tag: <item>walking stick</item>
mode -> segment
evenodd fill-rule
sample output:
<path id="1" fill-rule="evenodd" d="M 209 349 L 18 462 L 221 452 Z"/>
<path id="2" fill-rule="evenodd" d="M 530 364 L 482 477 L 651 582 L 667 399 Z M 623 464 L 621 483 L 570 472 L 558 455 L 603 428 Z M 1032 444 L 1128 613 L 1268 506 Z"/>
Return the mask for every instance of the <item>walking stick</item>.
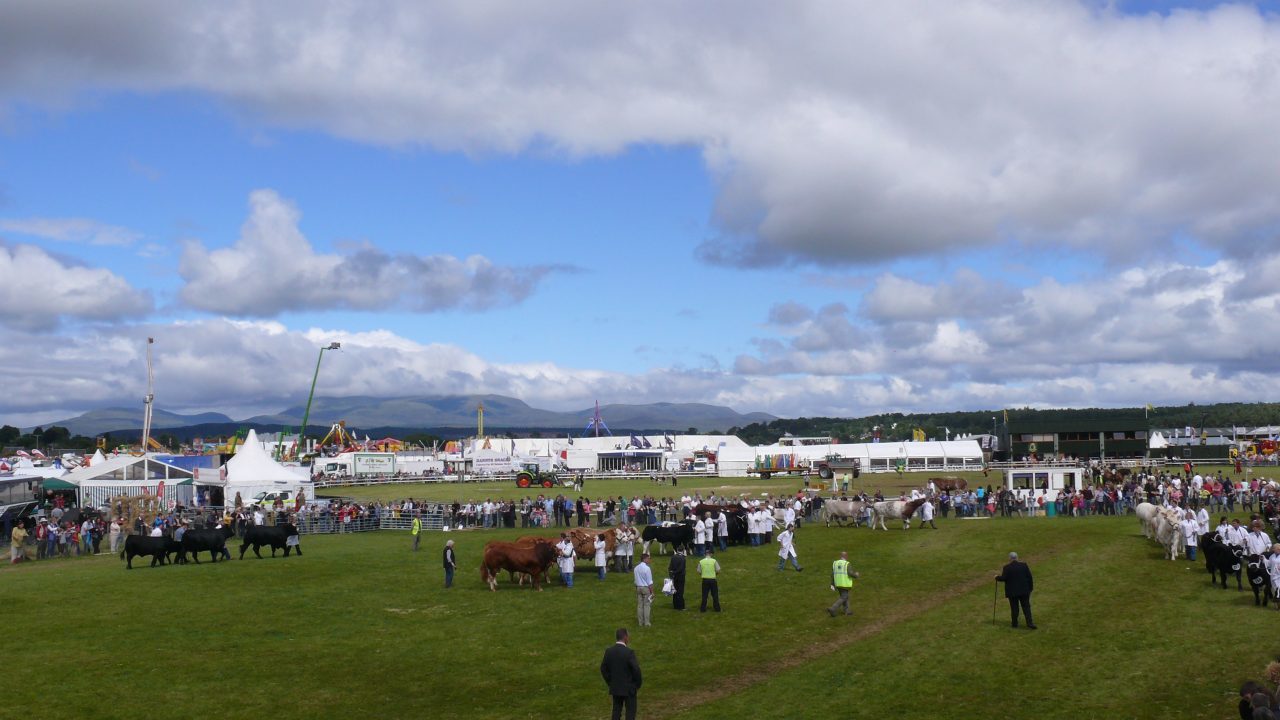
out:
<path id="1" fill-rule="evenodd" d="M 998 587 L 999 581 L 995 581 L 993 584 L 993 604 L 991 625 L 995 626 L 997 602 L 998 598 Z"/>

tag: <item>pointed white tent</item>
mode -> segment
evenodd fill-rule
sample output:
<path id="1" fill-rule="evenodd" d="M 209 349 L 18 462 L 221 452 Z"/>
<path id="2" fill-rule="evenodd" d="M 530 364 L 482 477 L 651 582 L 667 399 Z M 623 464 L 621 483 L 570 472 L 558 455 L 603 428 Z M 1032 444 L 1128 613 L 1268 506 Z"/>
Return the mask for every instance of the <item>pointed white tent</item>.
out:
<path id="1" fill-rule="evenodd" d="M 234 486 L 259 486 L 279 484 L 295 485 L 310 481 L 308 476 L 291 470 L 283 466 L 270 457 L 258 439 L 255 431 L 251 429 L 233 457 L 224 466 L 229 491 Z"/>
<path id="2" fill-rule="evenodd" d="M 106 458 L 101 449 L 100 448 L 95 451 L 88 464 L 90 466 L 96 466 L 102 463 L 106 462 Z"/>

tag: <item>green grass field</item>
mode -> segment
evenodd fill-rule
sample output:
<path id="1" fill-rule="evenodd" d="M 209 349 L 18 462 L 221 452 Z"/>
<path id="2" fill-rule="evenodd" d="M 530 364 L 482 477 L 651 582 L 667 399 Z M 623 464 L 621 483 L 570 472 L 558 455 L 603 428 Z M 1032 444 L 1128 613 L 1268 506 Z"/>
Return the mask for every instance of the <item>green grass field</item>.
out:
<path id="1" fill-rule="evenodd" d="M 775 571 L 776 548 L 732 548 L 721 556 L 723 614 L 697 613 L 697 579 L 690 570 L 691 611 L 675 613 L 664 596 L 654 606 L 654 627 L 631 631 L 646 679 L 639 698 L 642 718 L 732 718 L 766 713 L 771 718 L 894 717 L 971 718 L 1017 714 L 1044 718 L 1233 718 L 1236 688 L 1280 652 L 1280 611 L 1254 608 L 1251 593 L 1211 588 L 1201 563 L 1161 561 L 1158 547 L 1142 537 L 1135 519 L 1105 518 L 940 520 L 938 531 L 804 527 L 796 538 L 804 573 Z M 22 656 L 6 668 L 6 708 L 54 707 L 58 717 L 133 718 L 175 713 L 195 717 L 607 718 L 608 702 L 597 667 L 616 627 L 636 624 L 630 576 L 613 574 L 600 583 L 583 563 L 574 588 L 486 590 L 476 570 L 484 541 L 526 534 L 520 530 L 431 533 L 415 555 L 406 532 L 305 537 L 306 556 L 173 567 L 125 569 L 117 557 L 27 563 L 0 571 L 12 649 Z M 994 575 L 1013 548 L 1029 561 L 1037 577 L 1033 605 L 1040 630 L 1010 629 L 1003 597 L 992 625 Z M 831 619 L 823 610 L 835 597 L 828 589 L 830 563 L 843 548 L 863 576 L 853 590 L 855 617 Z M 443 590 L 439 551 L 448 537 L 456 539 L 462 568 L 453 589 Z M 659 557 L 656 576 L 665 574 L 666 557 Z"/>

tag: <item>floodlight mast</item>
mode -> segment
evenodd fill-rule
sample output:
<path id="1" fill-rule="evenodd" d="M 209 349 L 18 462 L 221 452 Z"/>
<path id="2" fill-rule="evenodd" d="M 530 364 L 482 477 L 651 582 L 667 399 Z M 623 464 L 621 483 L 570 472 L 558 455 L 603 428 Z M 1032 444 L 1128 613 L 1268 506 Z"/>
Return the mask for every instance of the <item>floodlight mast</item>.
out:
<path id="1" fill-rule="evenodd" d="M 154 342 L 154 337 L 148 337 L 146 349 L 147 383 L 147 392 L 144 398 L 144 413 L 141 443 L 141 449 L 144 454 L 147 453 L 152 423 L 154 394 L 154 380 L 152 360 L 152 346 Z"/>
<path id="2" fill-rule="evenodd" d="M 300 430 L 298 442 L 299 446 L 297 450 L 299 458 L 304 451 L 305 438 L 307 425 L 309 420 L 309 416 L 323 353 L 328 350 L 339 350 L 342 345 L 338 342 L 332 342 L 327 346 L 321 347 L 314 372 L 304 416 Z"/>

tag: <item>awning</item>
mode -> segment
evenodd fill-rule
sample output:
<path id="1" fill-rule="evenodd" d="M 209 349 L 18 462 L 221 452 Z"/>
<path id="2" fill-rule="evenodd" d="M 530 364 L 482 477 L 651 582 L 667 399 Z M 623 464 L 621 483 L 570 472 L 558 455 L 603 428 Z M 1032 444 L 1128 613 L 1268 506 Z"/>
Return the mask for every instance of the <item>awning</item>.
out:
<path id="1" fill-rule="evenodd" d="M 68 481 L 57 479 L 50 479 L 44 481 L 42 485 L 44 490 L 73 490 L 78 489 L 78 486 Z"/>

